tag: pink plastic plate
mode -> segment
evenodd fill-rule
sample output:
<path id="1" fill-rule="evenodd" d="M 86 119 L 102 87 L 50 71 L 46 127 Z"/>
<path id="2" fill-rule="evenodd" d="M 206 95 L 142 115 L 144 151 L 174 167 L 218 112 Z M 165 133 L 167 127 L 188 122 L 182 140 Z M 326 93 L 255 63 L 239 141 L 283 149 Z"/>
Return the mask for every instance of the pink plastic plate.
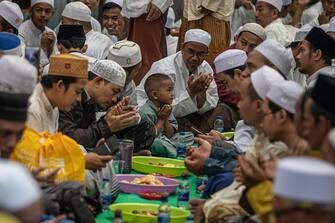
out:
<path id="1" fill-rule="evenodd" d="M 143 177 L 147 175 L 133 174 L 119 174 L 121 175 L 116 175 L 116 179 L 119 181 L 122 192 L 139 194 L 147 192 L 166 193 L 172 193 L 176 191 L 176 189 L 179 185 L 179 181 L 177 180 L 159 176 L 155 176 L 165 185 L 163 186 L 143 185 L 138 184 L 134 184 L 123 182 L 121 181 L 125 181 L 129 182 L 133 181 L 134 178 L 139 177 Z"/>

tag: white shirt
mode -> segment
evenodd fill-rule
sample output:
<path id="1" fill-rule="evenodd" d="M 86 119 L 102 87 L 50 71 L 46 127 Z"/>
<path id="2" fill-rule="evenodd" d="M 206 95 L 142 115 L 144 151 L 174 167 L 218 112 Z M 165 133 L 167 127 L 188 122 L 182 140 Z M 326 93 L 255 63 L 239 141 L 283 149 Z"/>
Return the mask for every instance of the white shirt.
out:
<path id="1" fill-rule="evenodd" d="M 294 35 L 292 35 L 284 25 L 281 20 L 282 19 L 278 18 L 264 28 L 266 29 L 265 30 L 267 35 L 267 39 L 271 39 L 275 40 L 281 44 L 281 45 L 286 46 L 291 43 L 294 39 Z"/>
<path id="2" fill-rule="evenodd" d="M 309 23 L 316 18 L 323 12 L 323 7 L 321 1 L 318 2 L 308 8 L 304 10 L 301 19 L 301 24 L 302 26 L 307 24 Z"/>
<path id="3" fill-rule="evenodd" d="M 167 75 L 173 80 L 174 84 L 174 99 L 172 104 L 174 116 L 178 118 L 183 117 L 196 112 L 202 114 L 216 107 L 219 99 L 216 84 L 214 80 L 211 83 L 206 93 L 206 101 L 202 107 L 198 110 L 196 99 L 191 98 L 187 91 L 187 82 L 189 78 L 189 71 L 186 66 L 183 60 L 181 51 L 177 52 L 177 53 L 162 59 L 154 63 L 153 64 L 148 72 L 142 80 L 140 84 L 136 89 L 138 104 L 140 107 L 146 102 L 147 98 L 144 88 L 144 83 L 148 77 L 155 73 L 162 73 Z M 195 76 L 201 73 L 205 73 L 213 75 L 213 71 L 210 65 L 204 60 L 194 73 Z"/>
<path id="4" fill-rule="evenodd" d="M 165 13 L 173 1 L 171 0 L 124 0 L 123 3 L 122 11 L 122 15 L 123 15 L 128 18 L 135 18 L 139 17 L 144 14 L 147 13 L 147 9 L 148 5 L 150 2 L 159 8 L 162 13 Z"/>
<path id="5" fill-rule="evenodd" d="M 28 110 L 28 115 L 27 126 L 37 132 L 48 132 L 52 134 L 56 133 L 58 129 L 59 111 L 57 107 L 53 108 L 50 102 L 44 92 L 43 87 L 39 82 L 36 86 L 32 95 L 29 100 L 30 104 Z"/>
<path id="6" fill-rule="evenodd" d="M 101 34 L 102 29 L 100 24 L 98 20 L 97 20 L 93 17 L 91 17 L 91 25 L 93 30 L 97 32 L 100 32 Z"/>
<path id="7" fill-rule="evenodd" d="M 169 35 L 167 37 L 166 35 L 167 51 L 167 55 L 169 56 L 176 53 L 177 49 L 178 41 L 178 37 L 173 36 Z"/>
<path id="8" fill-rule="evenodd" d="M 85 54 L 85 55 L 101 60 L 106 58 L 107 57 L 109 48 L 113 43 L 107 36 L 101 33 L 100 33 L 92 30 L 87 33 L 86 34 L 86 40 L 85 44 L 87 44 L 88 48 Z"/>
<path id="9" fill-rule="evenodd" d="M 255 22 L 255 10 L 253 5 L 253 9 L 249 10 L 245 8 L 242 6 L 238 7 L 240 8 L 235 9 L 232 18 L 231 25 L 231 29 L 232 39 L 240 27 L 247 23 L 254 22 Z"/>
<path id="10" fill-rule="evenodd" d="M 19 28 L 19 36 L 26 46 L 27 47 L 41 47 L 41 40 L 42 34 L 47 32 L 51 32 L 54 34 L 55 38 L 55 43 L 53 47 L 53 51 L 52 54 L 56 54 L 58 50 L 56 45 L 57 41 L 56 34 L 53 30 L 47 27 L 46 26 L 44 31 L 42 31 L 36 27 L 33 23 L 31 19 L 30 19 L 21 24 Z M 43 50 L 41 50 L 41 64 L 45 65 L 49 63 L 48 57 L 47 56 Z"/>
<path id="11" fill-rule="evenodd" d="M 313 74 L 307 78 L 307 88 L 315 87 L 314 86 L 315 84 L 317 79 L 320 74 L 325 74 L 330 76 L 335 77 L 335 67 L 329 66 L 325 66 L 327 67 L 324 67 L 320 69 Z"/>

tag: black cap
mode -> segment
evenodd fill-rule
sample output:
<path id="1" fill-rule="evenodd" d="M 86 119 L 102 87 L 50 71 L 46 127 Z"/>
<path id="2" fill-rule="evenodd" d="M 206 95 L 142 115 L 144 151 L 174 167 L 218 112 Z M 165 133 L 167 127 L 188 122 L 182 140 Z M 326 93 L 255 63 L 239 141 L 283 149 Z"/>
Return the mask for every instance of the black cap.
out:
<path id="1" fill-rule="evenodd" d="M 312 91 L 311 96 L 315 103 L 324 110 L 331 114 L 335 117 L 335 104 L 333 100 L 334 100 L 335 90 L 335 78 L 328 75 L 322 74 L 320 74 Z"/>
<path id="2" fill-rule="evenodd" d="M 86 38 L 83 27 L 82 25 L 60 25 L 59 30 L 57 37 L 57 40 L 61 40 L 59 41 L 66 40 L 86 40 Z"/>
<path id="3" fill-rule="evenodd" d="M 22 122 L 26 121 L 27 117 L 28 105 L 30 94 L 14 94 L 2 92 L 0 94 L 0 119 L 2 120 L 13 121 Z"/>
<path id="4" fill-rule="evenodd" d="M 305 40 L 309 42 L 314 46 L 322 51 L 323 54 L 328 55 L 326 56 L 330 59 L 335 58 L 335 40 L 324 31 L 320 28 L 316 27 L 313 27 L 306 37 Z"/>

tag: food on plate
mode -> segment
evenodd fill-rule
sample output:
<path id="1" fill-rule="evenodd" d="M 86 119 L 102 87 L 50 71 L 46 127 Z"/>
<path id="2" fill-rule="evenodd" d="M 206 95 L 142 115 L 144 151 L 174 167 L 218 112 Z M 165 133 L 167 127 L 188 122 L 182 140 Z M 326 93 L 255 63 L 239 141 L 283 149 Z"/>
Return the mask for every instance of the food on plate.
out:
<path id="1" fill-rule="evenodd" d="M 149 163 L 149 165 L 151 165 L 161 167 L 168 167 L 172 168 L 170 167 L 176 168 L 180 168 L 181 166 L 174 164 L 169 163 L 165 164 L 161 163 Z"/>
<path id="2" fill-rule="evenodd" d="M 157 212 L 149 210 L 150 211 L 141 211 L 136 210 L 132 211 L 133 214 L 140 215 L 149 216 L 153 216 L 153 217 L 157 216 Z"/>
<path id="3" fill-rule="evenodd" d="M 152 175 L 146 175 L 148 176 L 141 177 L 137 177 L 135 178 L 130 182 L 124 180 L 120 182 L 135 184 L 149 185 L 156 186 L 164 186 L 164 185 L 159 179 Z"/>

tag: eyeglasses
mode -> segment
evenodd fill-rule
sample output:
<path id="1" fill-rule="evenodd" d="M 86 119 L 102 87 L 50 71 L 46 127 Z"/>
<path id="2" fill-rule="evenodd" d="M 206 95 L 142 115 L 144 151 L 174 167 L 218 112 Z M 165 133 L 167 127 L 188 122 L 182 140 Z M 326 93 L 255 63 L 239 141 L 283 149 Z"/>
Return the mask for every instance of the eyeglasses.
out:
<path id="1" fill-rule="evenodd" d="M 208 54 L 208 52 L 197 52 L 192 49 L 188 48 L 186 48 L 184 52 L 186 52 L 188 56 L 192 56 L 191 57 L 195 56 L 199 58 L 203 58 L 207 56 Z"/>

